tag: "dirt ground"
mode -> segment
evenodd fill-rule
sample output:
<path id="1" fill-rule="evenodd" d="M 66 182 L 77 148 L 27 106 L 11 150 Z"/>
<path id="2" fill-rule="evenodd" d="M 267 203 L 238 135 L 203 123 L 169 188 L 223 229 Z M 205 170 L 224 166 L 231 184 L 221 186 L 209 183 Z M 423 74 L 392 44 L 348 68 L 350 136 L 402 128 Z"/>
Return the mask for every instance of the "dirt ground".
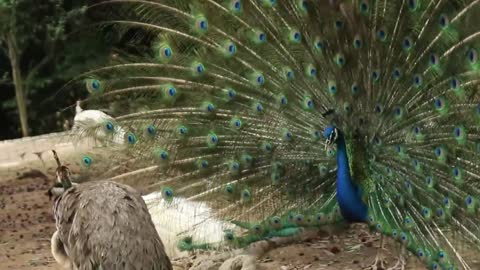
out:
<path id="1" fill-rule="evenodd" d="M 59 269 L 50 253 L 50 238 L 55 230 L 51 208 L 53 204 L 45 193 L 54 180 L 54 167 L 31 166 L 24 167 L 0 171 L 0 269 L 15 269 L 19 270 L 36 269 Z M 273 249 L 257 260 L 257 269 L 264 270 L 317 269 L 333 270 L 338 269 L 361 269 L 375 260 L 376 249 L 379 245 L 379 237 L 371 236 L 365 226 L 359 225 L 354 225 L 349 228 L 340 232 L 335 232 L 334 236 L 325 233 L 303 242 L 293 243 Z M 189 258 L 175 259 L 178 269 L 186 269 L 202 260 L 212 258 L 212 254 L 192 254 Z M 396 259 L 397 247 L 391 243 L 387 243 L 386 259 L 391 265 Z M 423 269 L 413 258 L 409 258 L 408 269 Z M 216 269 L 222 262 L 214 262 L 207 269 Z"/>
<path id="2" fill-rule="evenodd" d="M 0 174 L 0 214 L 0 269 L 15 269 L 19 270 L 34 269 L 57 269 L 50 252 L 50 238 L 55 230 L 54 221 L 51 209 L 52 205 L 46 193 L 51 184 L 51 178 L 40 171 L 34 170 L 8 176 L 4 174 Z"/>

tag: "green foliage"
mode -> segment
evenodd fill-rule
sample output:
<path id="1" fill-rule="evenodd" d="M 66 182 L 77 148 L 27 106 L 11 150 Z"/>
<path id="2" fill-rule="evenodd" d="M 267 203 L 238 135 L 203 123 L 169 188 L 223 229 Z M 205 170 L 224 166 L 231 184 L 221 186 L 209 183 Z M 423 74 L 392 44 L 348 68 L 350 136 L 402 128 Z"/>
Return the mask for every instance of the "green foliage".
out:
<path id="1" fill-rule="evenodd" d="M 0 104 L 0 119 L 5 118 L 7 122 L 7 128 L 0 134 L 0 138 L 18 137 L 19 129 L 17 111 L 13 107 L 15 86 L 12 75 L 12 58 L 16 58 L 20 77 L 20 82 L 25 93 L 30 129 L 35 134 L 54 131 L 62 128 L 63 120 L 59 119 L 54 110 L 64 108 L 73 103 L 77 96 L 72 92 L 63 91 L 57 94 L 58 89 L 69 79 L 76 76 L 94 65 L 99 65 L 104 62 L 109 52 L 109 48 L 97 33 L 91 29 L 84 31 L 84 25 L 91 23 L 91 18 L 87 17 L 85 1 L 61 0 L 36 1 L 22 0 L 0 0 L 0 60 L 0 83 L 8 88 L 8 92 L 2 94 Z M 70 112 L 65 117 L 72 118 Z M 13 55 L 10 50 L 13 45 Z"/>

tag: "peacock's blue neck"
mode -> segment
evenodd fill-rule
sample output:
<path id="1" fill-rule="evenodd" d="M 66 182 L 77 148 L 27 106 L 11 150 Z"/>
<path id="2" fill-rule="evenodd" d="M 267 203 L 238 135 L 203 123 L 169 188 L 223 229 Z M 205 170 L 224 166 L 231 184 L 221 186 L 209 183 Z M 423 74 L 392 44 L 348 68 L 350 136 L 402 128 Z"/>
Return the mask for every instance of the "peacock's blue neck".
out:
<path id="1" fill-rule="evenodd" d="M 366 222 L 367 220 L 368 210 L 367 205 L 363 202 L 360 189 L 354 184 L 351 178 L 348 156 L 344 137 L 340 134 L 336 142 L 337 144 L 337 198 L 343 217 L 347 220 L 353 222 Z"/>

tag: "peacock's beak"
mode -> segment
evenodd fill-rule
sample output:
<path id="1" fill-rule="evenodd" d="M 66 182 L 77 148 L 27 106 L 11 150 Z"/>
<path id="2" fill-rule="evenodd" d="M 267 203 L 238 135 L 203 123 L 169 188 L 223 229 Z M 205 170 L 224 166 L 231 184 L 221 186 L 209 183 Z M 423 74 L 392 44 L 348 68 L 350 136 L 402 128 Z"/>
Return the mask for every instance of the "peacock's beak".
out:
<path id="1" fill-rule="evenodd" d="M 330 135 L 329 138 L 326 139 L 325 144 L 325 150 L 333 144 L 333 139 L 332 137 L 334 136 Z"/>

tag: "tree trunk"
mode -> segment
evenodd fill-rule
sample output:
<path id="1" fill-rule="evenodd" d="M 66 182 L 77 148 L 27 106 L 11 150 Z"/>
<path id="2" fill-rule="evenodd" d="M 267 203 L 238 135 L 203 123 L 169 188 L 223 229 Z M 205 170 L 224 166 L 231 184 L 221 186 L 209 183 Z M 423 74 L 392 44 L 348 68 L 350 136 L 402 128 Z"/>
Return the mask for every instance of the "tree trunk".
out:
<path id="1" fill-rule="evenodd" d="M 28 123 L 27 108 L 26 104 L 24 88 L 24 84 L 21 76 L 18 49 L 16 45 L 15 38 L 13 34 L 9 33 L 7 37 L 7 43 L 12 72 L 12 75 L 15 88 L 17 106 L 19 114 L 22 132 L 23 137 L 29 136 Z"/>

